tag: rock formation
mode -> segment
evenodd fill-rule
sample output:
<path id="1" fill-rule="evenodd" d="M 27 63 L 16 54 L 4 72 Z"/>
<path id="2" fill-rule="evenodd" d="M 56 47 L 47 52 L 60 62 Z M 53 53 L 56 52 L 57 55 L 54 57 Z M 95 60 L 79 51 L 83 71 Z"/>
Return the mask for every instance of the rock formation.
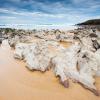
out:
<path id="1" fill-rule="evenodd" d="M 14 58 L 18 59 L 23 60 L 26 62 L 26 67 L 31 70 L 38 70 L 43 72 L 50 69 L 51 68 L 53 68 L 55 75 L 60 77 L 61 82 L 65 87 L 69 87 L 69 79 L 71 79 L 80 83 L 86 88 L 92 91 L 95 95 L 99 95 L 97 89 L 94 84 L 95 83 L 95 79 L 94 76 L 100 76 L 100 36 L 97 32 L 90 29 L 82 28 L 84 29 L 76 29 L 71 32 L 66 32 L 58 30 L 44 30 L 25 32 L 27 33 L 26 35 L 24 31 L 21 30 L 20 32 L 22 33 L 18 34 L 11 34 L 8 38 L 9 43 L 11 47 L 15 47 Z M 60 45 L 59 41 L 65 41 L 73 43 L 68 47 L 67 48 Z"/>

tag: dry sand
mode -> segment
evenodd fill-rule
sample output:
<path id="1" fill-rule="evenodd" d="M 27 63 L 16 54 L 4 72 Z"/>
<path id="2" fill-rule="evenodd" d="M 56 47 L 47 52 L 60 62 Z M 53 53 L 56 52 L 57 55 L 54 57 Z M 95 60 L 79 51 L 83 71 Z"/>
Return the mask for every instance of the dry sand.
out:
<path id="1" fill-rule="evenodd" d="M 37 71 L 33 72 L 29 71 L 25 66 L 24 62 L 22 61 L 15 60 L 13 57 L 13 50 L 11 50 L 9 46 L 8 46 L 5 41 L 2 46 L 0 48 L 0 100 L 100 100 L 100 97 L 95 96 L 93 93 L 88 90 L 85 89 L 80 85 L 79 84 L 70 82 L 70 86 L 68 89 L 64 88 L 60 83 L 59 85 L 59 79 L 55 77 L 52 70 L 48 71 L 44 73 L 38 72 Z M 96 78 L 96 86 L 99 90 L 100 88 L 100 78 Z"/>

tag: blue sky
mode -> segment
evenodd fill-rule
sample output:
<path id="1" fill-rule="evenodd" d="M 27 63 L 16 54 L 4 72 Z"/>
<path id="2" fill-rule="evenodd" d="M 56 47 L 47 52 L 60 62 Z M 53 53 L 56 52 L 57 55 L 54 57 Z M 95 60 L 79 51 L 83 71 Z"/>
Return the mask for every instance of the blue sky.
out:
<path id="1" fill-rule="evenodd" d="M 88 19 L 91 19 L 100 18 L 100 0 L 0 0 L 0 24 L 57 24 L 62 25 L 67 24 L 67 25 L 71 24 L 75 24 L 79 22 L 84 21 Z"/>

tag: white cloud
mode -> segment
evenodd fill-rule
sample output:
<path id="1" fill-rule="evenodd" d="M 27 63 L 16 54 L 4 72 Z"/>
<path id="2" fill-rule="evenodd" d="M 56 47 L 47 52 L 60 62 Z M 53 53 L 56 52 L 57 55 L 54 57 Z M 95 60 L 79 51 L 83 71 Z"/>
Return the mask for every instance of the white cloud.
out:
<path id="1" fill-rule="evenodd" d="M 38 17 L 45 17 L 58 18 L 63 18 L 64 14 L 49 14 L 41 12 L 35 12 L 21 11 L 17 11 L 9 10 L 1 8 L 0 7 L 0 12 L 3 13 L 11 14 L 14 15 L 25 16 Z"/>
<path id="2" fill-rule="evenodd" d="M 4 13 L 13 14 L 18 14 L 19 16 L 19 13 L 13 10 L 9 10 L 4 8 L 0 8 L 0 13 Z"/>
<path id="3" fill-rule="evenodd" d="M 35 23 L 50 23 L 54 24 L 57 23 L 62 24 L 71 23 L 75 24 L 79 22 L 84 21 L 90 18 L 94 18 L 96 17 L 92 17 L 88 15 L 81 14 L 77 12 L 78 13 L 73 12 L 75 13 L 72 13 L 68 14 L 70 13 L 64 14 L 50 14 L 39 12 L 32 12 L 34 13 L 30 12 L 26 12 L 22 11 L 19 13 L 20 12 L 13 13 L 13 15 L 11 16 L 0 16 L 0 19 L 2 19 L 2 21 L 9 23 L 21 23 L 19 24 L 25 23 L 26 25 L 26 23 L 30 24 Z M 3 11 L 7 12 L 11 12 L 12 15 L 12 12 L 13 11 L 6 10 L 8 11 L 4 10 Z"/>
<path id="4" fill-rule="evenodd" d="M 100 18 L 100 16 L 98 15 L 94 15 L 94 16 L 92 15 L 96 10 L 100 8 L 100 3 L 96 2 L 98 1 L 90 0 L 94 2 L 92 2 L 85 0 L 72 0 L 74 4 L 78 5 L 79 4 L 81 3 L 82 7 L 76 7 L 69 5 L 65 5 L 60 2 L 53 3 L 51 4 L 47 4 L 47 5 L 41 2 L 38 2 L 38 3 L 35 1 L 30 0 L 28 1 L 24 1 L 24 5 L 25 4 L 29 3 L 34 10 L 34 6 L 36 8 L 40 7 L 40 11 L 36 10 L 38 11 L 32 10 L 34 11 L 29 11 L 25 9 L 17 8 L 10 8 L 6 9 L 4 8 L 0 8 L 0 13 L 4 13 L 10 16 L 5 16 L 1 17 L 0 15 L 0 20 L 1 18 L 3 19 L 2 22 L 6 20 L 6 22 L 10 23 L 12 19 L 14 23 L 40 23 L 38 22 L 43 23 L 59 23 L 63 24 L 67 23 L 71 23 L 75 24 L 79 22 L 84 21 L 88 19 L 96 18 Z M 20 0 L 16 0 L 19 2 L 20 2 Z M 10 0 L 13 1 L 15 0 Z"/>
<path id="5" fill-rule="evenodd" d="M 16 17 L 10 16 L 0 16 L 1 21 L 3 19 L 8 19 L 6 20 L 11 19 L 16 19 Z"/>

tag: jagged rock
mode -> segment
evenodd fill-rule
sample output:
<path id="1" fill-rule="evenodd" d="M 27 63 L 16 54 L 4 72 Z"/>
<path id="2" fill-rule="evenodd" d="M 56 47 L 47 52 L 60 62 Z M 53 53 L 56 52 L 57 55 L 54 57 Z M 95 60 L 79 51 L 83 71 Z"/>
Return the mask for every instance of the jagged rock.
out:
<path id="1" fill-rule="evenodd" d="M 76 44 L 74 45 L 73 45 L 69 48 L 67 49 L 70 49 L 65 51 L 67 52 L 64 52 L 64 55 L 58 55 L 52 59 L 52 62 L 55 67 L 54 68 L 55 72 L 57 76 L 60 76 L 62 82 L 65 87 L 66 87 L 66 84 L 68 87 L 68 81 L 66 81 L 70 78 L 73 79 L 82 84 L 87 88 L 93 92 L 95 93 L 95 91 L 97 91 L 96 87 L 94 85 L 95 80 L 94 80 L 93 76 L 96 75 L 97 70 L 98 68 L 98 64 L 96 58 L 94 58 L 94 53 L 86 52 L 86 51 L 79 53 L 80 47 L 78 43 L 78 45 Z M 77 66 L 77 62 L 78 64 L 78 66 Z M 76 68 L 78 67 L 79 67 L 80 68 Z"/>
<path id="2" fill-rule="evenodd" d="M 28 44 L 22 43 L 18 43 L 18 45 L 17 43 L 15 47 L 14 58 L 22 60 L 23 58 L 24 60 L 24 52 L 26 52 L 28 50 L 29 46 Z"/>
<path id="3" fill-rule="evenodd" d="M 97 66 L 98 68 L 97 63 L 97 62 L 95 58 L 94 57 L 94 53 L 91 53 L 93 52 L 86 50 L 88 51 L 83 50 L 79 55 L 78 62 L 80 77 L 81 77 L 84 79 L 79 81 L 82 82 L 80 81 L 85 82 L 83 84 L 89 88 L 92 89 L 90 88 L 95 89 L 97 88 L 94 86 L 95 79 L 94 81 L 93 75 L 94 77 L 97 70 Z"/>
<path id="4" fill-rule="evenodd" d="M 11 37 L 10 36 L 9 43 L 11 46 L 15 46 L 15 50 L 14 57 L 21 60 L 24 60 L 26 63 L 27 68 L 31 70 L 38 70 L 43 72 L 50 68 L 51 67 L 53 68 L 56 75 L 60 77 L 61 81 L 61 85 L 62 83 L 65 87 L 69 87 L 69 79 L 75 80 L 80 83 L 87 88 L 93 92 L 97 95 L 98 93 L 96 88 L 94 84 L 95 82 L 94 76 L 99 75 L 100 75 L 100 61 L 99 63 L 100 55 L 100 39 L 98 35 L 90 29 L 80 29 L 73 31 L 73 33 L 70 33 L 65 32 L 56 30 L 45 30 L 35 31 L 35 33 L 33 35 L 34 36 L 38 38 L 38 41 L 31 42 L 29 43 L 30 40 L 32 40 L 32 35 L 30 35 L 28 33 L 27 37 L 23 32 L 23 35 L 17 35 L 17 34 Z M 70 47 L 66 48 L 62 46 L 57 42 L 60 41 L 72 41 L 72 45 Z M 78 42 L 74 42 L 78 40 L 76 39 L 80 40 Z M 52 50 L 50 47 L 50 46 L 53 48 Z M 76 34 L 73 34 L 75 33 L 76 31 Z"/>
<path id="5" fill-rule="evenodd" d="M 94 56 L 97 61 L 98 67 L 98 69 L 96 73 L 97 76 L 100 76 L 100 49 L 99 49 L 95 52 Z"/>
<path id="6" fill-rule="evenodd" d="M 45 32 L 43 31 L 39 31 L 35 33 L 34 36 L 39 38 L 42 39 L 44 38 L 45 34 Z"/>
<path id="7" fill-rule="evenodd" d="M 93 42 L 93 46 L 96 50 L 100 48 L 100 45 L 96 39 L 91 41 Z"/>
<path id="8" fill-rule="evenodd" d="M 98 37 L 96 34 L 92 33 L 88 36 L 93 37 Z"/>
<path id="9" fill-rule="evenodd" d="M 48 47 L 48 43 L 47 43 L 43 41 L 41 41 L 34 43 L 30 44 L 26 44 L 20 43 L 16 45 L 16 49 L 14 57 L 19 59 L 23 59 L 24 56 L 24 60 L 25 60 L 27 65 L 26 66 L 31 70 L 38 70 L 43 71 L 47 70 L 50 66 L 50 64 L 51 58 L 55 55 L 52 55 L 49 51 Z"/>
<path id="10" fill-rule="evenodd" d="M 60 80 L 62 81 L 60 83 L 66 88 L 70 87 L 69 86 L 69 80 L 68 79 L 64 81 Z"/>
<path id="11" fill-rule="evenodd" d="M 12 37 L 14 38 L 10 37 L 8 38 L 8 42 L 11 47 L 15 47 L 16 43 L 19 42 L 19 37 L 18 36 Z"/>
<path id="12" fill-rule="evenodd" d="M 81 37 L 81 41 L 82 47 L 81 45 L 82 49 L 86 50 L 95 51 L 96 51 L 94 47 L 93 48 L 93 43 L 91 38 L 87 37 L 83 37 L 82 39 Z"/>
<path id="13" fill-rule="evenodd" d="M 66 32 L 68 33 L 64 33 L 58 34 L 56 35 L 56 39 L 59 41 L 68 41 L 73 42 L 74 34 L 75 33 L 70 33 Z"/>
<path id="14" fill-rule="evenodd" d="M 49 52 L 46 44 L 42 44 L 41 46 L 41 42 L 40 44 L 35 44 L 30 47 L 30 50 L 28 54 L 24 56 L 26 57 L 25 58 L 27 65 L 27 67 L 31 70 L 36 70 L 45 71 L 50 67 L 50 63 L 52 55 L 49 55 Z"/>
<path id="15" fill-rule="evenodd" d="M 15 47 L 16 44 L 21 42 L 24 43 L 29 43 L 32 39 L 32 37 L 31 36 L 27 36 L 23 35 L 22 36 L 16 35 L 14 37 L 10 37 L 8 38 L 8 42 L 11 47 Z"/>
<path id="16" fill-rule="evenodd" d="M 71 72 L 73 74 L 72 72 L 77 72 L 76 66 L 77 62 L 77 53 L 80 49 L 80 45 L 76 43 L 74 44 L 70 47 L 64 50 L 63 53 L 64 54 L 58 55 L 52 59 L 52 62 L 55 67 L 54 68 L 55 72 L 58 77 L 59 75 L 62 81 L 63 82 L 67 80 L 69 76 L 70 78 L 71 76 L 70 77 Z"/>

